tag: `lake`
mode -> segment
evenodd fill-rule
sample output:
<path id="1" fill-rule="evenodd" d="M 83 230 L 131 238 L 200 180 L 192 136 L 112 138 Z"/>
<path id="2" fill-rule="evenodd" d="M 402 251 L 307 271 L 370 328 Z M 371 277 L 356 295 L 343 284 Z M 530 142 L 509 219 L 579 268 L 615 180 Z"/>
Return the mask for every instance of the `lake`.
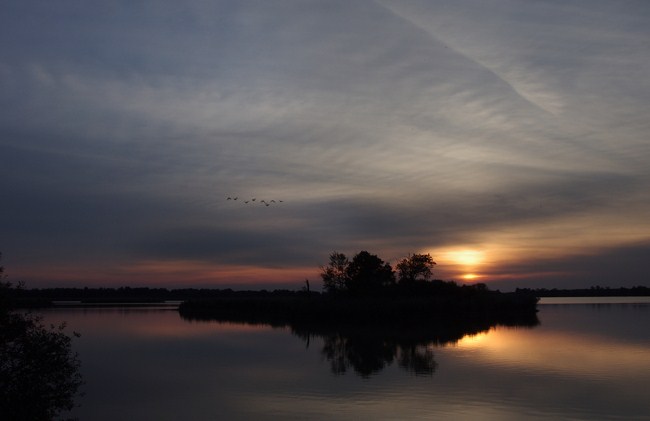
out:
<path id="1" fill-rule="evenodd" d="M 539 325 L 532 327 L 499 326 L 455 340 L 440 340 L 429 343 L 382 340 L 381 332 L 319 335 L 262 325 L 185 321 L 173 307 L 119 308 L 56 308 L 44 311 L 45 323 L 67 322 L 69 332 L 78 331 L 82 336 L 74 341 L 74 348 L 80 355 L 85 383 L 78 407 L 70 414 L 82 420 L 128 420 L 346 419 L 450 419 L 459 420 L 586 419 L 650 419 L 650 298 L 617 300 L 587 299 L 546 299 L 539 305 Z"/>

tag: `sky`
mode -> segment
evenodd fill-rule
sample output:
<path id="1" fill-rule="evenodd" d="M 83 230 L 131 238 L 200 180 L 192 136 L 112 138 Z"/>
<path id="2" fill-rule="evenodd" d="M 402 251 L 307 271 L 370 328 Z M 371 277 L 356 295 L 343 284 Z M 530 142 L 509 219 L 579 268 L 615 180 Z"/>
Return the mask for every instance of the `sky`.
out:
<path id="1" fill-rule="evenodd" d="M 313 288 L 320 286 L 319 270 L 333 250 L 352 256 L 365 249 L 393 265 L 411 253 L 430 253 L 436 262 L 435 278 L 485 284 L 498 289 L 650 285 L 650 2 L 643 0 L 501 0 L 381 1 L 350 0 L 126 1 L 68 1 L 6 0 L 0 16 L 0 251 L 9 281 L 25 281 L 27 287 L 98 286 L 300 288 L 308 278 Z"/>

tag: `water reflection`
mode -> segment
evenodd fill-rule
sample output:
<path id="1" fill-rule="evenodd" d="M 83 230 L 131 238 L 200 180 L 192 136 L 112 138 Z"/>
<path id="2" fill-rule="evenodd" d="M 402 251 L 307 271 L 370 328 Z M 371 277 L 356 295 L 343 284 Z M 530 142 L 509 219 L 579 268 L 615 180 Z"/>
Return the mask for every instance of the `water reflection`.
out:
<path id="1" fill-rule="evenodd" d="M 83 333 L 72 345 L 83 361 L 84 393 L 71 415 L 81 420 L 110 421 L 117 419 L 193 420 L 358 419 L 535 419 L 544 421 L 559 419 L 646 419 L 650 409 L 646 391 L 650 380 L 650 307 L 622 306 L 542 306 L 539 313 L 540 325 L 534 328 L 500 328 L 508 323 L 490 321 L 476 325 L 440 323 L 404 327 L 296 324 L 290 325 L 238 324 L 230 322 L 187 322 L 172 311 L 126 312 L 119 310 L 52 309 L 44 312 L 44 324 L 68 322 L 69 329 Z M 343 361 L 344 374 L 332 375 L 332 364 Z M 410 358 L 411 346 L 415 346 L 415 360 Z M 332 360 L 325 351 L 332 350 Z"/>
<path id="2" fill-rule="evenodd" d="M 418 324 L 356 324 L 293 322 L 279 323 L 275 321 L 268 326 L 289 328 L 292 333 L 303 340 L 308 348 L 316 338 L 322 339 L 321 355 L 329 362 L 332 374 L 342 375 L 351 371 L 364 378 L 369 378 L 396 362 L 399 367 L 417 376 L 432 376 L 438 367 L 433 350 L 437 346 L 455 344 L 464 337 L 486 332 L 497 326 L 533 327 L 539 324 L 537 316 L 530 316 L 505 320 L 473 319 L 450 320 L 442 319 L 434 323 Z M 258 318 L 247 321 L 238 316 L 238 322 L 256 325 L 265 324 Z M 217 318 L 205 318 L 199 320 L 210 320 L 222 322 L 230 321 Z M 185 318 L 196 322 L 197 318 Z"/>
<path id="3" fill-rule="evenodd" d="M 437 367 L 433 351 L 428 343 L 400 343 L 381 335 L 366 334 L 366 332 L 360 330 L 344 334 L 340 332 L 322 335 L 324 343 L 321 353 L 330 363 L 333 374 L 344 374 L 351 368 L 356 373 L 365 378 L 377 373 L 397 360 L 399 366 L 417 375 L 432 375 Z"/>

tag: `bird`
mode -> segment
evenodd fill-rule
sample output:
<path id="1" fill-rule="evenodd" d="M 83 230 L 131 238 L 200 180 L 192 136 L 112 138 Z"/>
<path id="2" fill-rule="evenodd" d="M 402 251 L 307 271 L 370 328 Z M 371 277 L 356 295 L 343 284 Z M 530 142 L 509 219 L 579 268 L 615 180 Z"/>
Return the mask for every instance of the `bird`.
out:
<path id="1" fill-rule="evenodd" d="M 272 204 L 280 203 L 284 202 L 284 200 L 280 200 L 272 199 L 268 201 L 264 199 L 262 199 L 258 201 L 256 197 L 254 197 L 247 200 L 242 199 L 242 200 L 245 204 L 249 204 L 251 202 L 257 202 L 268 207 Z M 229 196 L 225 199 L 227 200 L 231 200 L 235 201 L 239 199 L 239 197 L 237 196 Z"/>

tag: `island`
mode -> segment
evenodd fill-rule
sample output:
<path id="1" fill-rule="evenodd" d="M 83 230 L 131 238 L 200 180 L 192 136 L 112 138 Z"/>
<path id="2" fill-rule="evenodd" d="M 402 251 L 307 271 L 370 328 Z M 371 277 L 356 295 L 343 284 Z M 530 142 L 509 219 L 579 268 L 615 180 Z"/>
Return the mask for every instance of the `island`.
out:
<path id="1" fill-rule="evenodd" d="M 211 319 L 227 321 L 252 322 L 296 326 L 308 323 L 315 324 L 342 325 L 377 324 L 395 326 L 431 325 L 455 321 L 485 321 L 508 324 L 523 322 L 529 324 L 536 319 L 538 297 L 524 292 L 503 293 L 491 290 L 483 283 L 461 285 L 455 282 L 431 279 L 434 262 L 429 254 L 413 254 L 398 263 L 396 271 L 376 255 L 362 250 L 351 259 L 338 252 L 330 253 L 328 265 L 321 266 L 322 292 L 311 291 L 308 280 L 301 291 L 243 292 L 232 291 L 207 298 L 197 298 L 184 301 L 179 307 L 180 315 L 188 319 Z"/>

